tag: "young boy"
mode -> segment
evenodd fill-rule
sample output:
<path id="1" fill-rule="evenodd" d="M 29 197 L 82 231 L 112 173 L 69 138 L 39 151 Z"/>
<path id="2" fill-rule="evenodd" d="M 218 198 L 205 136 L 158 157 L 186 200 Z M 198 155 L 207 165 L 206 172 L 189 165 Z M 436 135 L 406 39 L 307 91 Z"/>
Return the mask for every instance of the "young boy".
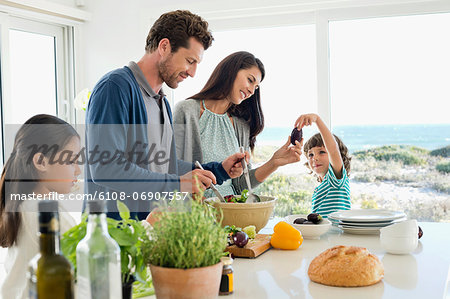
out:
<path id="1" fill-rule="evenodd" d="M 315 175 L 320 185 L 315 188 L 312 198 L 312 213 L 318 213 L 326 218 L 331 213 L 338 210 L 347 210 L 351 209 L 350 191 L 348 174 L 350 171 L 350 162 L 351 158 L 348 155 L 348 149 L 338 137 L 332 134 L 320 117 L 315 114 L 304 114 L 299 117 L 295 123 L 295 127 L 299 130 L 305 126 L 309 126 L 316 123 L 320 133 L 314 135 L 306 142 L 303 148 L 304 153 L 309 161 L 305 164 Z"/>

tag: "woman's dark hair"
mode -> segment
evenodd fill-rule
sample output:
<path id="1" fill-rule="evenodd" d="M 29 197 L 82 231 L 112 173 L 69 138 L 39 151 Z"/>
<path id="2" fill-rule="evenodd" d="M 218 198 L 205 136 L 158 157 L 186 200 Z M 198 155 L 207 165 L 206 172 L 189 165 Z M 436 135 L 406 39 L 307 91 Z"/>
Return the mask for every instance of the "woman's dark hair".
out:
<path id="1" fill-rule="evenodd" d="M 223 99 L 229 96 L 232 91 L 233 85 L 238 72 L 243 69 L 248 69 L 255 66 L 261 71 L 261 82 L 265 76 L 265 71 L 263 63 L 251 53 L 243 51 L 239 51 L 232 54 L 223 59 L 216 67 L 203 88 L 200 92 L 190 97 L 190 98 L 198 100 L 208 99 L 213 100 Z M 256 88 L 252 96 L 245 100 L 240 105 L 231 105 L 227 112 L 234 116 L 244 119 L 250 125 L 250 134 L 249 141 L 250 149 L 253 151 L 256 141 L 256 136 L 264 129 L 264 116 L 261 107 L 260 92 L 260 88 Z"/>
<path id="2" fill-rule="evenodd" d="M 204 50 L 207 50 L 213 41 L 213 37 L 211 33 L 208 29 L 208 23 L 199 16 L 192 13 L 186 10 L 175 10 L 161 15 L 151 28 L 147 37 L 145 50 L 148 53 L 152 52 L 158 48 L 159 42 L 166 37 L 170 42 L 171 48 L 171 52 L 176 52 L 179 47 L 188 48 L 189 44 L 189 38 L 192 37 L 194 38 L 203 45 Z"/>
<path id="3" fill-rule="evenodd" d="M 350 168 L 351 170 L 350 164 L 351 158 L 349 155 L 348 149 L 345 145 L 340 138 L 333 134 L 334 137 L 338 145 L 339 149 L 343 162 L 344 167 L 346 170 L 348 178 L 349 176 L 350 178 Z M 324 143 L 322 137 L 320 133 L 316 133 L 318 134 L 313 135 L 305 144 L 303 147 L 303 150 L 306 157 L 308 157 L 308 151 L 315 147 L 320 147 L 324 146 Z M 308 162 L 306 162 L 305 165 L 308 168 L 310 168 Z"/>
<path id="4" fill-rule="evenodd" d="M 26 195 L 31 194 L 36 187 L 39 181 L 39 175 L 33 163 L 33 156 L 37 153 L 41 153 L 44 157 L 49 157 L 62 150 L 72 138 L 79 135 L 71 125 L 55 116 L 40 114 L 32 117 L 21 126 L 15 137 L 13 150 L 3 169 L 0 181 L 0 195 L 1 199 L 0 208 L 0 246 L 5 247 L 10 247 L 17 241 L 17 237 L 21 222 L 19 207 L 23 200 L 12 200 L 11 195 Z"/>

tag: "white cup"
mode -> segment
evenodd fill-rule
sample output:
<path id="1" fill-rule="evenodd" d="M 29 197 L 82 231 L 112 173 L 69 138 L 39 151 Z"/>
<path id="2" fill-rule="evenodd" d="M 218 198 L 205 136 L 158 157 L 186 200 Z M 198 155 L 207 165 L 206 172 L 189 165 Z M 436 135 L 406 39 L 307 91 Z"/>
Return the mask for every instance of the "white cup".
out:
<path id="1" fill-rule="evenodd" d="M 418 236 L 397 237 L 393 237 L 382 235 L 380 235 L 381 245 L 384 250 L 389 253 L 394 254 L 408 254 L 415 250 L 418 244 Z"/>
<path id="2" fill-rule="evenodd" d="M 408 220 L 397 223 L 384 227 L 380 229 L 380 233 L 382 233 L 387 236 L 396 237 L 404 237 L 412 235 L 414 235 L 418 238 L 418 226 L 417 222 L 414 218 L 413 220 Z"/>
<path id="3" fill-rule="evenodd" d="M 384 228 L 380 229 L 380 236 L 381 246 L 386 252 L 394 254 L 406 254 L 410 253 L 415 250 L 418 244 L 418 226 L 416 220 L 409 220 L 394 224 Z"/>

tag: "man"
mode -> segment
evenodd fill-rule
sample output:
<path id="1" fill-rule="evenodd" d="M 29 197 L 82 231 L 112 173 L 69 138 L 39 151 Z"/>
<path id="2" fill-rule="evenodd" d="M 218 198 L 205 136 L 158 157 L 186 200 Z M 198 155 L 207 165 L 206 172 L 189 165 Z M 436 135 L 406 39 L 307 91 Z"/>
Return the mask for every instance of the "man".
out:
<path id="1" fill-rule="evenodd" d="M 114 200 L 107 202 L 109 217 L 119 218 L 114 199 L 124 200 L 132 212 L 132 216 L 143 220 L 153 207 L 154 199 L 174 199 L 173 191 L 196 193 L 209 187 L 211 183 L 220 184 L 227 179 L 237 177 L 242 174 L 241 160 L 245 154 L 237 153 L 219 163 L 214 162 L 202 165 L 205 170 L 195 169 L 194 165 L 177 159 L 173 134 L 171 109 L 161 89 L 163 82 L 173 89 L 188 77 L 194 77 L 198 63 L 202 60 L 203 53 L 211 45 L 213 38 L 206 21 L 188 11 L 178 10 L 164 14 L 154 23 L 148 35 L 144 55 L 137 63 L 132 62 L 127 66 L 113 71 L 102 77 L 93 90 L 87 110 L 86 118 L 87 128 L 87 150 L 86 185 L 87 193 L 96 197 Z"/>

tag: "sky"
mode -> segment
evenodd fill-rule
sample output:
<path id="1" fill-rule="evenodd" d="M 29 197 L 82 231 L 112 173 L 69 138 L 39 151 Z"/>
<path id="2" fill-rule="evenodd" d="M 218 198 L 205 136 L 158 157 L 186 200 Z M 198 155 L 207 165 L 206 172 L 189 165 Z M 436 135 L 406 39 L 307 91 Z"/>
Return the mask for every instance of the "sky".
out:
<path id="1" fill-rule="evenodd" d="M 330 22 L 330 100 L 332 104 L 332 125 L 423 124 L 450 123 L 449 113 L 450 87 L 450 13 L 415 16 L 396 17 Z M 250 51 L 263 61 L 266 71 L 266 78 L 261 84 L 262 105 L 265 115 L 267 127 L 292 127 L 298 115 L 317 111 L 316 50 L 314 25 L 301 25 L 292 27 L 281 27 L 221 32 L 213 32 L 215 39 L 211 48 L 205 51 L 204 58 L 197 70 L 196 78 L 188 80 L 178 87 L 174 92 L 175 102 L 184 99 L 197 92 L 202 88 L 215 66 L 227 55 L 240 50 Z"/>

